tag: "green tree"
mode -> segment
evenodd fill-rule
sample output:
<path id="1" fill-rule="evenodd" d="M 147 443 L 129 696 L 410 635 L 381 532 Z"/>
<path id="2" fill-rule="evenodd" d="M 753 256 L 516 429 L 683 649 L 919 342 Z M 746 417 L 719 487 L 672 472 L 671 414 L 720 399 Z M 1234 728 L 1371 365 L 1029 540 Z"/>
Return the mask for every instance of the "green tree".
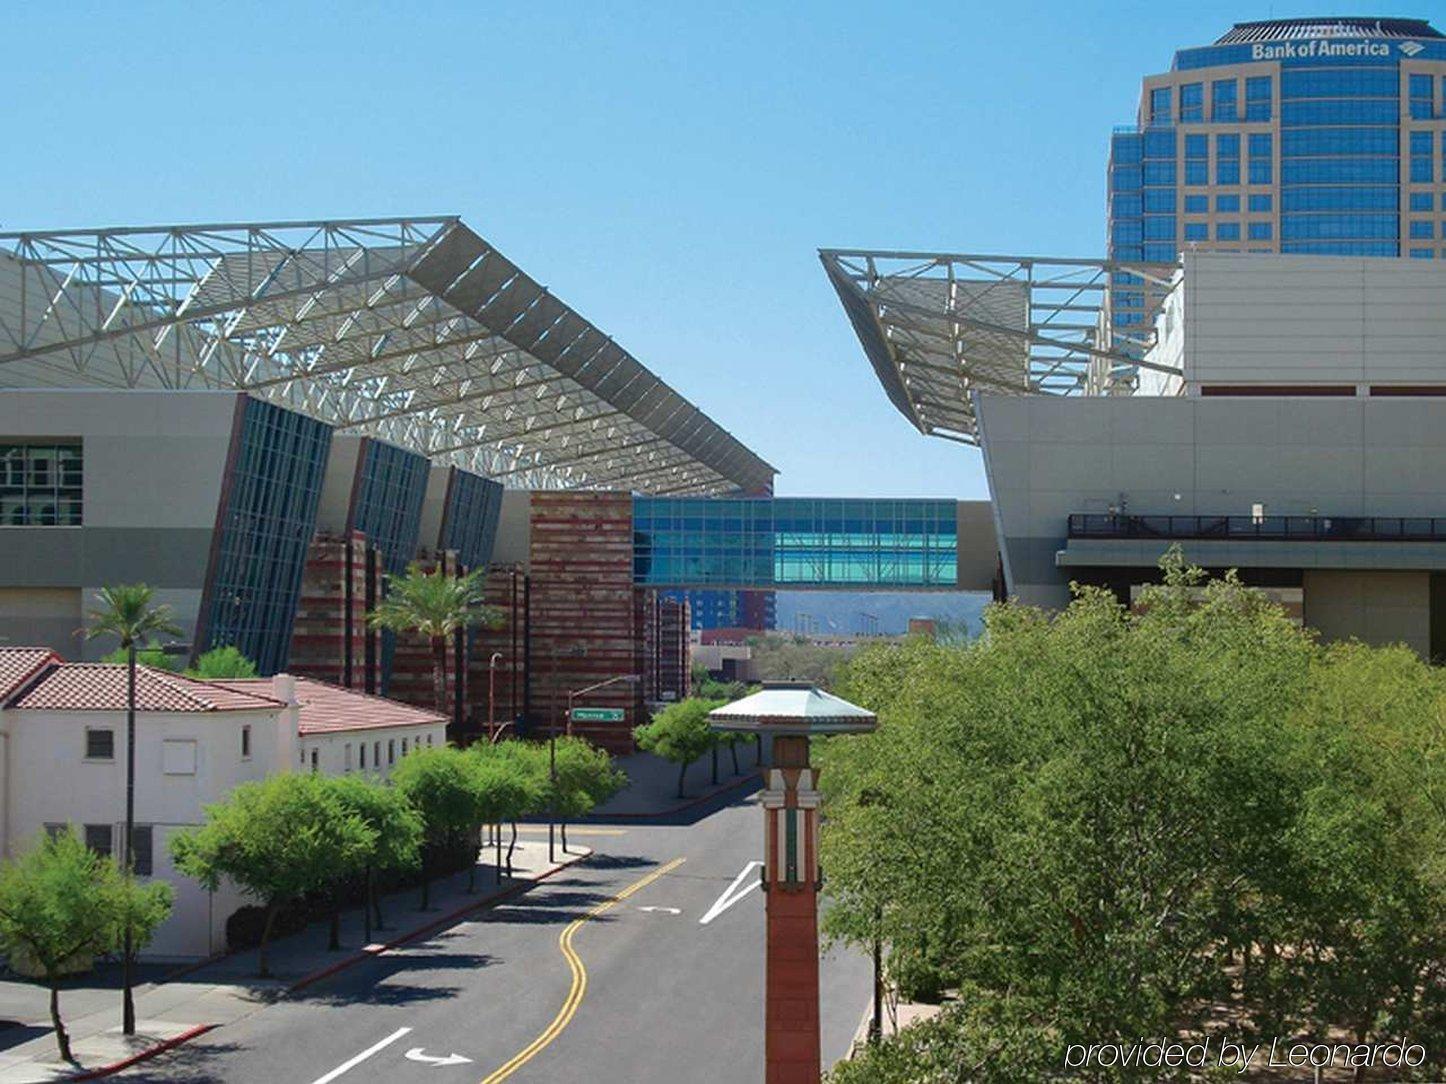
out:
<path id="1" fill-rule="evenodd" d="M 689 765 L 715 746 L 717 737 L 708 724 L 707 714 L 724 702 L 691 698 L 667 706 L 654 717 L 650 723 L 636 727 L 634 735 L 639 747 L 679 766 L 678 797 L 683 797 L 685 793 L 686 772 Z"/>
<path id="2" fill-rule="evenodd" d="M 984 637 L 966 644 L 919 641 L 862 651 L 842 676 L 840 693 L 880 714 L 877 733 L 820 742 L 825 808 L 821 852 L 834 900 L 824 919 L 828 934 L 864 946 L 883 935 L 891 979 L 905 997 L 958 989 L 961 1008 L 836 1074 L 839 1081 L 951 1079 L 1023 1081 L 1061 1078 L 1064 1047 L 1218 1028 L 1245 1035 L 1346 1033 L 1369 1040 L 1408 1033 L 1439 1061 L 1446 1036 L 1446 991 L 1439 963 L 1446 951 L 1446 801 L 1446 681 L 1403 649 L 1320 646 L 1263 596 L 1232 577 L 1209 581 L 1175 557 L 1135 611 L 1088 587 L 1058 616 L 1009 605 L 989 609 Z"/>
<path id="3" fill-rule="evenodd" d="M 566 822 L 586 817 L 598 804 L 606 801 L 627 785 L 627 775 L 614 767 L 609 755 L 580 736 L 558 738 L 556 744 L 556 787 L 551 787 L 551 772 L 547 777 L 546 807 L 555 811 L 560 821 L 563 851 L 567 849 Z"/>
<path id="4" fill-rule="evenodd" d="M 195 665 L 187 671 L 187 675 L 201 679 L 240 679 L 256 677 L 258 673 L 257 665 L 233 645 L 223 645 L 211 649 L 200 655 Z"/>
<path id="5" fill-rule="evenodd" d="M 528 802 L 508 819 L 511 829 L 510 839 L 505 859 L 505 868 L 510 876 L 512 869 L 512 861 L 517 839 L 517 823 L 522 817 L 542 815 L 548 811 L 549 779 L 549 759 L 546 745 L 523 739 L 509 739 L 487 746 L 486 756 L 507 762 L 513 771 L 526 781 Z"/>
<path id="6" fill-rule="evenodd" d="M 50 991 L 50 1013 L 61 1058 L 72 1061 L 69 1037 L 60 1015 L 59 984 L 63 972 L 79 957 L 89 958 L 121 949 L 129 936 L 134 946 L 144 945 L 171 911 L 172 889 L 161 881 L 139 885 L 124 877 L 114 862 L 89 850 L 70 828 L 39 840 L 18 859 L 0 866 L 0 948 L 12 958 L 27 957 L 41 969 Z"/>
<path id="7" fill-rule="evenodd" d="M 505 742 L 500 745 L 485 743 L 474 745 L 468 752 L 476 762 L 474 783 L 478 792 L 478 806 L 476 814 L 481 824 L 496 825 L 496 877 L 500 884 L 503 872 L 500 826 L 505 823 L 514 824 L 542 804 L 544 780 L 536 771 L 535 767 L 518 758 L 503 754 L 499 750 L 517 742 Z M 472 886 L 469 876 L 469 891 Z"/>
<path id="8" fill-rule="evenodd" d="M 377 846 L 377 832 L 353 809 L 347 806 L 330 779 L 314 773 L 289 773 L 237 786 L 225 801 L 205 807 L 206 823 L 172 837 L 171 850 L 178 869 L 212 891 L 227 877 L 264 906 L 266 914 L 259 949 L 259 976 L 269 977 L 269 943 L 275 920 L 283 905 L 330 889 L 335 882 L 363 870 Z"/>
<path id="9" fill-rule="evenodd" d="M 482 819 L 480 784 L 477 769 L 478 759 L 454 747 L 444 746 L 415 749 L 401 760 L 391 773 L 391 782 L 407 799 L 420 816 L 423 824 L 421 908 L 429 907 L 429 887 L 437 856 L 460 843 L 476 830 Z"/>
<path id="10" fill-rule="evenodd" d="M 376 885 L 376 874 L 408 871 L 419 868 L 423 830 L 422 817 L 401 791 L 368 775 L 349 774 L 328 778 L 328 784 L 344 806 L 372 831 L 374 839 L 363 865 L 365 885 L 363 902 L 364 916 L 373 915 L 378 928 L 385 928 Z M 332 941 L 334 948 L 338 940 L 336 914 L 334 910 Z"/>
<path id="11" fill-rule="evenodd" d="M 428 640 L 432 649 L 434 708 L 441 713 L 446 713 L 446 653 L 448 640 L 458 631 L 474 626 L 497 627 L 503 616 L 500 610 L 483 604 L 485 595 L 485 570 L 479 569 L 461 576 L 451 576 L 439 571 L 427 572 L 414 562 L 403 577 L 387 577 L 387 595 L 368 616 L 372 626 L 396 632 L 414 633 Z"/>
<path id="12" fill-rule="evenodd" d="M 126 726 L 126 803 L 123 833 L 122 871 L 127 879 L 131 878 L 134 818 L 137 652 L 153 637 L 159 635 L 180 636 L 182 631 L 171 619 L 170 607 L 154 603 L 154 589 L 144 583 L 103 587 L 94 598 L 98 606 L 89 612 L 90 625 L 86 631 L 87 639 L 115 635 L 125 656 L 127 671 Z M 134 956 L 133 938 L 128 928 L 123 941 L 123 1033 L 128 1036 L 136 1033 L 132 975 Z"/>

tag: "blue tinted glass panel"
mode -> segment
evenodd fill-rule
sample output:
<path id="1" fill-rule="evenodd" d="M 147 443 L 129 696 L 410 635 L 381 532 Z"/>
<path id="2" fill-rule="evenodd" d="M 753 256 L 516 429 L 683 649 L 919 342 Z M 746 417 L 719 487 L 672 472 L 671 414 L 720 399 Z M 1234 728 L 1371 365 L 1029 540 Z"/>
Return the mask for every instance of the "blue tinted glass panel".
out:
<path id="1" fill-rule="evenodd" d="M 1202 186 L 1208 184 L 1208 161 L 1204 159 L 1186 160 L 1184 181 L 1185 185 L 1198 185 Z"/>
<path id="2" fill-rule="evenodd" d="M 1353 187 L 1349 188 L 1314 186 L 1286 189 L 1282 194 L 1282 210 L 1287 211 L 1369 210 L 1395 210 L 1398 205 L 1397 187 L 1391 186 L 1365 187 Z"/>
<path id="3" fill-rule="evenodd" d="M 1137 193 L 1115 195 L 1112 202 L 1113 214 L 1118 217 L 1136 217 L 1142 213 L 1143 209 L 1142 197 Z"/>
<path id="4" fill-rule="evenodd" d="M 1184 205 L 1186 213 L 1207 213 L 1209 206 L 1209 197 L 1205 195 L 1186 195 L 1184 199 Z"/>
<path id="5" fill-rule="evenodd" d="M 1250 240 L 1268 240 L 1272 238 L 1273 234 L 1272 223 L 1253 222 L 1248 224 L 1248 236 Z"/>
<path id="6" fill-rule="evenodd" d="M 503 490 L 503 484 L 454 467 L 450 475 L 441 533 L 441 548 L 455 551 L 463 564 L 470 570 L 484 568 L 490 561 L 500 515 Z"/>
<path id="7" fill-rule="evenodd" d="M 1223 159 L 1217 159 L 1216 168 L 1216 183 L 1223 185 L 1236 185 L 1240 183 L 1240 166 L 1239 159 Z"/>
<path id="8" fill-rule="evenodd" d="M 1250 159 L 1248 167 L 1248 182 L 1253 185 L 1258 184 L 1268 184 L 1273 183 L 1273 164 L 1270 158 L 1264 159 Z"/>
<path id="9" fill-rule="evenodd" d="M 1419 157 L 1410 159 L 1409 174 L 1411 183 L 1432 183 L 1434 179 L 1434 158 Z"/>
<path id="10" fill-rule="evenodd" d="M 1204 100 L 1203 89 L 1203 84 L 1199 83 L 1183 84 L 1179 90 L 1179 120 L 1186 122 L 1197 122 L 1203 120 L 1203 104 Z"/>
<path id="11" fill-rule="evenodd" d="M 1246 78 L 1246 98 L 1247 102 L 1269 101 L 1272 97 L 1272 77 L 1268 76 Z"/>
<path id="12" fill-rule="evenodd" d="M 1248 209 L 1252 212 L 1270 212 L 1273 208 L 1273 199 L 1272 195 L 1266 194 L 1253 194 L 1248 197 Z"/>
<path id="13" fill-rule="evenodd" d="M 1146 216 L 1144 220 L 1144 238 L 1148 241 L 1155 241 L 1174 240 L 1176 233 L 1176 219 L 1172 216 Z"/>
<path id="14" fill-rule="evenodd" d="M 1112 147 L 1111 152 L 1112 162 L 1117 165 L 1139 164 L 1142 159 L 1143 140 L 1139 134 L 1115 134 L 1112 138 Z"/>
<path id="15" fill-rule="evenodd" d="M 1287 159 L 1282 162 L 1282 182 L 1287 185 L 1298 184 L 1396 184 L 1399 178 L 1397 159 L 1363 159 Z"/>
<path id="16" fill-rule="evenodd" d="M 1184 227 L 1184 239 L 1188 241 L 1208 240 L 1208 226 L 1204 223 L 1186 223 Z"/>
<path id="17" fill-rule="evenodd" d="M 1148 262 L 1174 262 L 1177 257 L 1177 251 L 1174 245 L 1169 243 L 1152 243 L 1143 246 L 1142 259 Z"/>
<path id="18" fill-rule="evenodd" d="M 1433 239 L 1435 235 L 1434 222 L 1430 220 L 1420 220 L 1409 222 L 1409 235 L 1411 239 Z"/>
<path id="19" fill-rule="evenodd" d="M 1218 240 L 1222 240 L 1235 241 L 1240 239 L 1240 224 L 1236 222 L 1222 222 L 1217 224 L 1217 230 L 1216 235 Z"/>
<path id="20" fill-rule="evenodd" d="M 1141 167 L 1135 166 L 1117 166 L 1112 171 L 1112 187 L 1115 192 L 1137 190 L 1141 187 L 1142 175 Z"/>
<path id="21" fill-rule="evenodd" d="M 1282 123 L 1287 126 L 1358 124 L 1394 124 L 1398 119 L 1398 101 L 1391 99 L 1323 100 L 1317 101 L 1284 101 L 1281 108 Z"/>
<path id="22" fill-rule="evenodd" d="M 1306 98 L 1398 98 L 1399 84 L 1397 72 L 1392 68 L 1329 68 L 1283 69 L 1281 75 L 1281 94 L 1283 99 Z"/>
<path id="23" fill-rule="evenodd" d="M 1271 133 L 1251 133 L 1248 140 L 1248 152 L 1251 157 L 1270 157 L 1273 152 L 1273 142 Z"/>
<path id="24" fill-rule="evenodd" d="M 1174 185 L 1176 181 L 1176 169 L 1174 160 L 1149 160 L 1144 164 L 1144 185 Z"/>
<path id="25" fill-rule="evenodd" d="M 1157 158 L 1175 158 L 1175 133 L 1173 129 L 1151 129 L 1144 134 L 1144 155 L 1146 159 Z"/>
<path id="26" fill-rule="evenodd" d="M 200 650 L 232 644 L 255 662 L 264 676 L 285 668 L 332 435 L 330 426 L 267 402 L 246 398 L 237 434 L 233 465 L 227 477 L 214 552 L 206 581 Z"/>
<path id="27" fill-rule="evenodd" d="M 1113 244 L 1120 245 L 1137 244 L 1143 240 L 1143 228 L 1141 219 L 1122 219 L 1114 222 L 1111 228 L 1111 239 Z"/>
<path id="28" fill-rule="evenodd" d="M 1282 131 L 1282 155 L 1290 157 L 1336 154 L 1395 156 L 1399 153 L 1398 132 L 1393 128 L 1326 128 Z"/>
<path id="29" fill-rule="evenodd" d="M 1156 122 L 1168 121 L 1171 117 L 1171 87 L 1162 87 L 1151 90 L 1151 119 Z"/>
<path id="30" fill-rule="evenodd" d="M 1415 211 L 1432 211 L 1434 208 L 1434 197 L 1432 193 L 1411 193 L 1410 198 L 1410 210 Z"/>
<path id="31" fill-rule="evenodd" d="M 1381 239 L 1397 237 L 1399 232 L 1398 216 L 1394 215 L 1348 214 L 1283 215 L 1281 220 L 1282 240 Z"/>
<path id="32" fill-rule="evenodd" d="M 1216 154 L 1218 158 L 1240 158 L 1240 134 L 1221 134 L 1216 137 Z"/>
<path id="33" fill-rule="evenodd" d="M 1237 194 L 1222 194 L 1216 196 L 1216 209 L 1217 213 L 1237 213 L 1240 209 L 1240 196 Z"/>
<path id="34" fill-rule="evenodd" d="M 1431 248 L 1411 248 L 1409 257 L 1419 259 L 1431 259 L 1435 258 L 1435 251 Z"/>
<path id="35" fill-rule="evenodd" d="M 1375 241 L 1298 241 L 1296 242 L 1283 242 L 1280 249 L 1283 253 L 1331 255 L 1376 256 L 1398 256 L 1398 246 L 1395 242 Z"/>
<path id="36" fill-rule="evenodd" d="M 1410 154 L 1415 155 L 1424 155 L 1428 156 L 1434 154 L 1434 133 L 1428 130 L 1423 131 L 1412 131 L 1409 135 Z"/>
<path id="37" fill-rule="evenodd" d="M 1190 159 L 1202 159 L 1208 157 L 1208 136 L 1201 134 L 1185 134 L 1185 158 Z"/>
<path id="38" fill-rule="evenodd" d="M 1174 189 L 1148 189 L 1144 191 L 1143 208 L 1145 212 L 1166 213 L 1173 213 L 1176 209 L 1176 193 Z"/>
<path id="39" fill-rule="evenodd" d="M 1238 119 L 1237 96 L 1237 82 L 1232 79 L 1212 82 L 1212 121 L 1234 121 Z"/>

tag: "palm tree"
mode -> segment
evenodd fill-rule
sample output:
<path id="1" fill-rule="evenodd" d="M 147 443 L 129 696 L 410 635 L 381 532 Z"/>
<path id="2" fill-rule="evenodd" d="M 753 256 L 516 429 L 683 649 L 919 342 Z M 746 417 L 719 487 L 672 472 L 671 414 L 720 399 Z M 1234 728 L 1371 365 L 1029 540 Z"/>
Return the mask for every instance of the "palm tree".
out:
<path id="1" fill-rule="evenodd" d="M 105 635 L 115 635 L 126 654 L 127 676 L 126 802 L 125 833 L 123 844 L 123 871 L 128 884 L 132 875 L 132 851 L 134 831 L 136 676 L 138 646 L 143 646 L 154 634 L 181 635 L 182 630 L 172 622 L 169 605 L 153 605 L 154 589 L 143 583 L 102 588 L 95 598 L 100 607 L 89 612 L 90 625 L 86 632 L 88 640 Z M 133 940 L 131 925 L 127 920 L 123 948 L 123 1032 L 127 1035 L 135 1035 L 135 1012 L 132 986 Z"/>
<path id="2" fill-rule="evenodd" d="M 498 608 L 484 605 L 484 571 L 479 569 L 460 576 L 451 576 L 440 570 L 428 572 L 413 562 L 404 576 L 387 578 L 387 596 L 367 616 L 372 626 L 396 632 L 409 632 L 427 638 L 432 648 L 434 707 L 439 713 L 446 714 L 446 684 L 445 673 L 447 640 L 461 630 L 475 626 L 498 627 L 503 616 Z"/>

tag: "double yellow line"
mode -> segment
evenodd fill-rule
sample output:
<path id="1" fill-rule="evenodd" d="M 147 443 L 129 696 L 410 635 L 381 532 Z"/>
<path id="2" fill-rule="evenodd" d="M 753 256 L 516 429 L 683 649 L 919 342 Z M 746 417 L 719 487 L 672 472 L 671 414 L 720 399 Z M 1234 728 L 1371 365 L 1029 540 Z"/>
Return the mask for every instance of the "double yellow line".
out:
<path id="1" fill-rule="evenodd" d="M 510 1077 L 550 1044 L 569 1024 L 585 995 L 587 987 L 587 972 L 573 945 L 574 934 L 588 921 L 606 912 L 681 865 L 687 859 L 679 857 L 652 871 L 613 896 L 597 905 L 567 926 L 559 936 L 559 947 L 571 970 L 571 986 L 562 1006 L 551 1022 L 534 1040 L 481 1082 L 481 1084 L 498 1084 Z"/>

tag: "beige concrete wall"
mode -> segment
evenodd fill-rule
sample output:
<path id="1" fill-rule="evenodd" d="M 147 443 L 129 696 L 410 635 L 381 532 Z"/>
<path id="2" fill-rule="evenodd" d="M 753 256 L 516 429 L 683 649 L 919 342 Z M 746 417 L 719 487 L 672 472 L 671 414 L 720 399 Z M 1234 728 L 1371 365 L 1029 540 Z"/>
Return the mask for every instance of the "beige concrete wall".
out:
<path id="1" fill-rule="evenodd" d="M 1325 641 L 1355 638 L 1374 645 L 1405 644 L 1425 658 L 1430 655 L 1430 572 L 1411 572 L 1309 570 L 1304 573 L 1304 624 L 1318 630 Z"/>
<path id="2" fill-rule="evenodd" d="M 531 494 L 529 490 L 516 489 L 505 489 L 503 496 L 492 560 L 496 564 L 528 566 L 530 551 Z"/>
<path id="3" fill-rule="evenodd" d="M 957 521 L 958 557 L 958 586 L 960 590 L 991 591 L 998 561 L 998 548 L 992 502 L 987 501 L 958 501 Z"/>
<path id="4" fill-rule="evenodd" d="M 75 635 L 83 623 L 82 589 L 78 587 L 41 588 L 37 587 L 0 587 L 0 645 L 49 647 L 66 658 L 80 658 L 81 638 Z"/>
<path id="5" fill-rule="evenodd" d="M 345 533 L 359 456 L 364 438 L 341 433 L 333 433 L 328 461 L 323 477 L 322 490 L 317 513 L 317 531 L 340 536 Z"/>

